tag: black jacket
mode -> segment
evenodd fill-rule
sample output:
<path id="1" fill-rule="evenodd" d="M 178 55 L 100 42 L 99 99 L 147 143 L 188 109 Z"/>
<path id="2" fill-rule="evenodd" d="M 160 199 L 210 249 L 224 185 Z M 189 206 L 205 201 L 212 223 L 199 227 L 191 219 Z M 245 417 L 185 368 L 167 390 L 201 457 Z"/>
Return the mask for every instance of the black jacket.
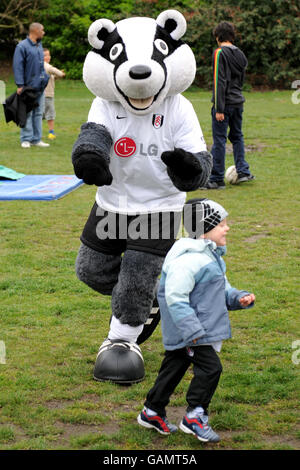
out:
<path id="1" fill-rule="evenodd" d="M 245 99 L 242 94 L 242 89 L 244 81 L 246 67 L 248 63 L 245 55 L 240 49 L 233 45 L 231 46 L 223 46 L 216 49 L 213 54 L 213 95 L 212 99 L 216 112 L 224 113 L 225 106 L 241 106 Z"/>
<path id="2" fill-rule="evenodd" d="M 38 92 L 32 88 L 24 86 L 20 94 L 18 96 L 17 91 L 8 97 L 3 105 L 4 109 L 5 118 L 7 123 L 11 121 L 15 122 L 19 127 L 23 128 L 26 124 L 27 114 L 31 111 L 38 106 L 37 100 Z"/>

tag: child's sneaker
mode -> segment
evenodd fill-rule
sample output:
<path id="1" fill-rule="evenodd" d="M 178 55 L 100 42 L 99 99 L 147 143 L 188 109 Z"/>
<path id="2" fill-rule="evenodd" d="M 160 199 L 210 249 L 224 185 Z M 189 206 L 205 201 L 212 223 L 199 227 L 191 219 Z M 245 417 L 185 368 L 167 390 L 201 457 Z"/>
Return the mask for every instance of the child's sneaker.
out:
<path id="1" fill-rule="evenodd" d="M 50 131 L 48 134 L 48 139 L 52 140 L 56 139 L 56 135 L 55 135 L 54 131 Z"/>
<path id="2" fill-rule="evenodd" d="M 222 181 L 210 181 L 204 186 L 198 189 L 204 190 L 207 189 L 214 189 L 218 190 L 225 189 L 226 187 L 224 180 L 220 180 Z"/>
<path id="3" fill-rule="evenodd" d="M 179 427 L 182 431 L 186 433 L 195 435 L 200 441 L 205 442 L 219 442 L 220 438 L 217 433 L 214 432 L 207 422 L 208 420 L 207 416 L 205 415 L 189 418 L 185 415 L 181 422 Z"/>
<path id="4" fill-rule="evenodd" d="M 252 180 L 255 179 L 255 176 L 251 174 L 248 175 L 243 173 L 238 173 L 238 176 L 237 183 L 247 182 Z"/>
<path id="5" fill-rule="evenodd" d="M 165 416 L 164 418 L 158 415 L 150 416 L 147 413 L 145 409 L 138 415 L 137 419 L 138 423 L 142 426 L 148 428 L 154 428 L 160 433 L 164 435 L 168 435 L 178 430 L 177 426 L 168 422 L 167 418 Z"/>

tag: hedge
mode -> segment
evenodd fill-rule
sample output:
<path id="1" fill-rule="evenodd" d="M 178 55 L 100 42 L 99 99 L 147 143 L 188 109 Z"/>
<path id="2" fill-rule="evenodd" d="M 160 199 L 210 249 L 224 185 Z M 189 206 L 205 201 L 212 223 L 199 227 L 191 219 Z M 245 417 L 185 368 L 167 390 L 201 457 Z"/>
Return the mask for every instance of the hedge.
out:
<path id="1" fill-rule="evenodd" d="M 164 9 L 175 8 L 183 13 L 189 25 L 184 40 L 189 43 L 195 54 L 197 65 L 196 83 L 204 87 L 211 87 L 211 57 L 216 44 L 212 34 L 213 29 L 220 21 L 225 20 L 233 22 L 237 30 L 236 45 L 242 49 L 248 58 L 247 81 L 253 86 L 290 87 L 293 80 L 300 79 L 300 9 L 299 0 L 210 0 L 183 0 L 179 1 L 161 0 L 124 0 L 119 3 L 114 3 L 109 0 L 76 0 L 72 2 L 64 0 L 43 0 L 42 5 L 47 5 L 28 18 L 28 22 L 39 21 L 44 24 L 46 35 L 42 43 L 51 49 L 52 60 L 55 66 L 65 69 L 69 78 L 81 78 L 83 61 L 90 47 L 87 40 L 87 30 L 93 20 L 103 17 L 116 21 L 131 16 L 149 16 L 155 18 Z M 0 36 L 0 43 L 5 44 L 5 38 Z"/>

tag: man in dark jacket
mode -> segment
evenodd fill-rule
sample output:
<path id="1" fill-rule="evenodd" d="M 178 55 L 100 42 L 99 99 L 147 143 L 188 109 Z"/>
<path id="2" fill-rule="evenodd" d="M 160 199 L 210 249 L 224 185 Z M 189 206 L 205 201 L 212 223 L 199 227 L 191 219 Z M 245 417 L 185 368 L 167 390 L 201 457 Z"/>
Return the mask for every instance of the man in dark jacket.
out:
<path id="1" fill-rule="evenodd" d="M 28 149 L 32 144 L 41 147 L 46 147 L 50 146 L 41 140 L 42 134 L 43 97 L 44 89 L 48 82 L 49 78 L 44 69 L 44 58 L 43 49 L 41 41 L 45 33 L 43 25 L 36 23 L 32 23 L 29 28 L 29 34 L 26 39 L 20 42 L 16 47 L 13 60 L 13 68 L 15 80 L 17 87 L 17 94 L 20 94 L 25 86 L 30 87 L 37 92 L 37 99 L 38 105 L 28 114 L 25 127 L 21 128 L 21 146 Z"/>
<path id="2" fill-rule="evenodd" d="M 210 179 L 205 189 L 224 189 L 225 159 L 228 126 L 230 129 L 228 137 L 232 144 L 235 164 L 238 175 L 238 183 L 249 181 L 255 178 L 250 172 L 249 166 L 245 159 L 244 144 L 242 129 L 242 122 L 243 104 L 245 100 L 242 94 L 245 72 L 247 65 L 247 60 L 243 52 L 233 44 L 235 37 L 235 32 L 232 24 L 224 21 L 217 26 L 214 31 L 214 35 L 218 44 L 218 48 L 213 52 L 213 71 L 212 122 L 213 144 L 211 151 L 213 158 L 213 167 Z"/>

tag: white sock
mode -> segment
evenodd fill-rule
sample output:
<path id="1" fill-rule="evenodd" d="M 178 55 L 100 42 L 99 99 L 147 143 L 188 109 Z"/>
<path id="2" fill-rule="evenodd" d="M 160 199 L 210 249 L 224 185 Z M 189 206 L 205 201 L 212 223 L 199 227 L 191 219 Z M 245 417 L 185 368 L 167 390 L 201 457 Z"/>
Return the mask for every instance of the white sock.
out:
<path id="1" fill-rule="evenodd" d="M 204 410 L 201 406 L 197 406 L 197 407 L 187 413 L 187 417 L 189 418 L 193 418 L 198 416 L 202 414 L 204 414 Z"/>
<path id="2" fill-rule="evenodd" d="M 127 324 L 124 324 L 119 321 L 116 317 L 112 316 L 111 322 L 110 325 L 110 330 L 108 336 L 109 340 L 116 340 L 121 339 L 130 342 L 136 343 L 138 337 L 142 331 L 144 326 L 145 325 L 140 325 L 136 327 L 133 327 Z"/>
<path id="3" fill-rule="evenodd" d="M 157 412 L 154 411 L 149 408 L 146 407 L 144 408 L 148 416 L 151 416 L 149 417 L 157 415 Z"/>

